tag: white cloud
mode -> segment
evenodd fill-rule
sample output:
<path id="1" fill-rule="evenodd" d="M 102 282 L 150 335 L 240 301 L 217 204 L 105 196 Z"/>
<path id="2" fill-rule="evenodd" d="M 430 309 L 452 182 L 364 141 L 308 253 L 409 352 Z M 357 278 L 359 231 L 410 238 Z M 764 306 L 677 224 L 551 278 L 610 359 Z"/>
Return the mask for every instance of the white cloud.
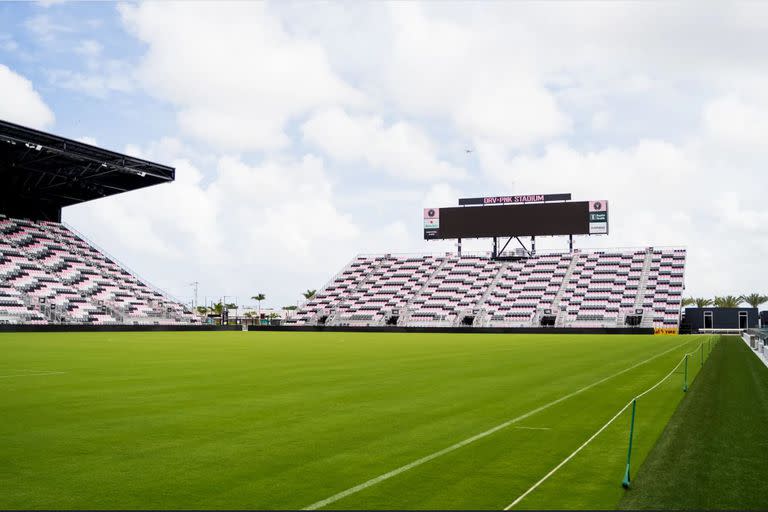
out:
<path id="1" fill-rule="evenodd" d="M 456 206 L 457 200 L 461 196 L 462 192 L 450 184 L 444 183 L 438 183 L 431 186 L 424 196 L 423 201 L 424 207 L 447 207 Z M 422 211 L 418 211 L 417 214 L 421 215 Z"/>
<path id="2" fill-rule="evenodd" d="M 99 98 L 105 98 L 112 92 L 127 93 L 133 92 L 136 86 L 133 69 L 130 63 L 118 60 L 105 60 L 94 57 L 89 62 L 87 72 L 74 71 L 65 69 L 55 69 L 48 72 L 49 81 L 55 86 L 66 89 L 72 90 L 78 93 Z"/>
<path id="3" fill-rule="evenodd" d="M 396 4 L 391 8 L 391 18 L 394 28 L 391 56 L 383 67 L 387 84 L 395 102 L 407 112 L 449 119 L 464 136 L 470 139 L 481 138 L 492 139 L 510 146 L 524 146 L 555 137 L 568 131 L 571 120 L 560 110 L 554 95 L 543 85 L 532 61 L 515 43 L 519 37 L 514 30 L 501 32 L 487 31 L 450 17 L 425 13 L 426 9 L 414 4 Z"/>
<path id="4" fill-rule="evenodd" d="M 73 32 L 73 28 L 69 26 L 56 21 L 48 14 L 40 14 L 29 18 L 25 21 L 24 25 L 39 41 L 50 42 L 57 38 L 60 35 Z"/>
<path id="5" fill-rule="evenodd" d="M 97 141 L 94 137 L 88 136 L 83 136 L 76 138 L 77 141 L 94 146 L 97 146 Z"/>
<path id="6" fill-rule="evenodd" d="M 526 146 L 544 140 L 551 139 L 568 131 L 570 127 L 570 120 L 560 111 L 552 94 L 525 76 L 513 77 L 502 73 L 486 81 L 477 80 L 465 101 L 458 107 L 455 115 L 457 124 L 461 130 L 473 138 L 492 139 L 511 147 Z"/>
<path id="7" fill-rule="evenodd" d="M 364 163 L 378 169 L 382 169 L 392 176 L 405 180 L 420 181 L 431 181 L 437 179 L 461 179 L 465 174 L 463 170 L 447 162 L 437 159 L 435 145 L 425 133 L 418 127 L 406 122 L 397 122 L 387 126 L 379 116 L 352 116 L 340 109 L 332 109 L 318 113 L 303 125 L 302 130 L 305 140 L 322 149 L 336 160 L 351 163 Z"/>
<path id="8" fill-rule="evenodd" d="M 765 151 L 768 138 L 768 108 L 748 104 L 738 97 L 732 96 L 718 98 L 704 106 L 703 119 L 705 132 L 710 138 L 719 143 L 737 149 L 759 149 Z"/>
<path id="9" fill-rule="evenodd" d="M 478 150 L 484 171 L 493 180 L 520 193 L 572 192 L 576 200 L 609 199 L 611 236 L 582 238 L 576 244 L 581 247 L 664 246 L 687 246 L 688 252 L 687 285 L 690 293 L 708 295 L 725 292 L 736 286 L 766 287 L 768 282 L 758 271 L 756 262 L 768 260 L 768 245 L 762 242 L 768 235 L 768 217 L 761 209 L 761 195 L 768 185 L 765 175 L 760 170 L 726 158 L 729 167 L 720 168 L 723 156 L 696 140 L 681 146 L 662 141 L 646 140 L 624 149 L 608 148 L 597 151 L 581 151 L 565 145 L 552 145 L 541 154 L 509 155 L 503 149 L 491 144 L 478 145 Z M 563 246 L 562 241 L 544 239 L 539 247 Z M 733 250 L 738 245 L 739 264 L 733 265 Z"/>
<path id="10" fill-rule="evenodd" d="M 42 6 L 43 7 L 49 7 L 53 5 L 65 3 L 68 0 L 37 0 L 38 5 Z"/>
<path id="11" fill-rule="evenodd" d="M 120 11 L 127 27 L 149 46 L 140 68 L 140 76 L 147 91 L 174 104 L 178 110 L 178 122 L 184 132 L 225 149 L 254 150 L 283 148 L 290 143 L 284 131 L 286 123 L 322 106 L 356 104 L 361 101 L 360 95 L 332 72 L 323 48 L 315 43 L 294 38 L 285 31 L 279 19 L 273 18 L 262 3 L 145 3 L 138 6 L 120 5 Z"/>
<path id="12" fill-rule="evenodd" d="M 14 38 L 7 34 L 0 34 L 0 50 L 7 52 L 14 52 L 18 49 L 18 45 Z"/>
<path id="13" fill-rule="evenodd" d="M 207 173 L 180 155 L 170 161 L 159 157 L 177 155 L 185 150 L 175 139 L 166 139 L 145 148 L 130 146 L 128 152 L 146 158 L 165 161 L 176 167 L 177 177 L 175 183 L 151 187 L 65 209 L 65 218 L 151 281 L 177 295 L 187 294 L 186 283 L 198 279 L 208 289 L 244 296 L 257 286 L 282 300 L 292 295 L 291 285 L 297 287 L 322 284 L 327 277 L 328 265 L 340 266 L 354 255 L 353 247 L 360 244 L 360 230 L 354 219 L 336 209 L 331 183 L 322 160 L 309 154 L 301 158 L 271 159 L 252 166 L 233 156 L 219 157 Z M 296 276 L 305 276 L 306 284 L 297 282 Z"/>
<path id="14" fill-rule="evenodd" d="M 49 127 L 54 121 L 54 114 L 34 88 L 32 82 L 13 71 L 5 65 L 0 64 L 0 91 L 4 91 L 0 97 L 0 118 L 16 123 L 40 129 Z"/>
<path id="15" fill-rule="evenodd" d="M 96 58 L 101 55 L 103 50 L 103 46 L 97 41 L 90 39 L 80 41 L 73 51 L 88 58 Z"/>
<path id="16" fill-rule="evenodd" d="M 142 89 L 171 106 L 180 131 L 171 137 L 135 150 L 179 167 L 177 184 L 120 198 L 129 203 L 117 215 L 146 215 L 152 222 L 127 224 L 120 239 L 104 224 L 104 236 L 131 258 L 140 258 L 143 232 L 148 233 L 147 268 L 176 287 L 197 274 L 222 284 L 220 290 L 247 281 L 291 288 L 319 286 L 356 252 L 430 250 L 450 245 L 421 242 L 421 206 L 455 204 L 456 197 L 501 193 L 572 192 L 577 199 L 605 198 L 611 201 L 611 236 L 577 240 L 577 246 L 687 245 L 689 249 L 688 285 L 692 293 L 708 294 L 768 285 L 760 266 L 768 257 L 764 204 L 768 89 L 763 40 L 768 27 L 766 4 L 713 5 L 705 11 L 690 3 L 666 5 L 663 17 L 653 4 L 477 3 L 332 4 L 309 10 L 298 4 L 151 3 L 119 6 L 124 25 L 139 41 L 138 80 Z M 130 70 L 110 69 L 98 64 L 81 72 L 57 75 L 57 83 L 101 98 L 114 91 L 137 91 Z M 42 40 L 47 28 L 57 34 L 57 17 L 29 22 Z M 264 160 L 218 155 L 213 151 L 267 151 Z M 303 153 L 302 141 L 326 154 L 339 168 Z M 744 248 L 734 266 L 732 243 Z M 348 167 L 366 170 L 347 177 Z M 476 150 L 464 159 L 465 146 Z M 557 242 L 541 240 L 542 249 Z"/>

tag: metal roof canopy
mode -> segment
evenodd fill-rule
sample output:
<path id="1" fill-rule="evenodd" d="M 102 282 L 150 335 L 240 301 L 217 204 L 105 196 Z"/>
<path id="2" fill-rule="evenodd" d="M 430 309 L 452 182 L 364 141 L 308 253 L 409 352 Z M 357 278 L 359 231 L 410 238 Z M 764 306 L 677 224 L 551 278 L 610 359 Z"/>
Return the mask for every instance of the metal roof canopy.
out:
<path id="1" fill-rule="evenodd" d="M 0 213 L 10 216 L 24 217 L 40 220 L 60 221 L 62 208 L 67 206 L 167 182 L 171 182 L 176 178 L 174 168 L 103 149 L 83 143 L 0 120 Z"/>

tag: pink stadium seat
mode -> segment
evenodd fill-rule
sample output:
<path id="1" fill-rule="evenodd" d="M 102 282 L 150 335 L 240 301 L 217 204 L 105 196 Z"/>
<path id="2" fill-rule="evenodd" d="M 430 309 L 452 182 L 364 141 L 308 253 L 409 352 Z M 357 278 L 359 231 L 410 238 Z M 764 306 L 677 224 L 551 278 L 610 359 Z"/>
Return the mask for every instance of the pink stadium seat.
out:
<path id="1" fill-rule="evenodd" d="M 131 323 L 147 324 L 170 323 L 182 324 L 196 321 L 195 317 L 181 306 L 154 290 L 104 255 L 61 224 L 43 221 L 35 222 L 0 216 L 0 323 L 79 323 L 108 324 Z"/>
<path id="2" fill-rule="evenodd" d="M 640 249 L 625 251 L 597 251 L 539 255 L 515 261 L 492 261 L 486 256 L 362 256 L 354 259 L 311 300 L 306 302 L 296 313 L 290 323 L 301 325 L 312 324 L 323 318 L 331 325 L 382 325 L 392 316 L 398 316 L 398 325 L 419 326 L 456 326 L 466 316 L 481 316 L 481 325 L 504 327 L 537 325 L 539 313 L 548 309 L 558 315 L 560 325 L 586 327 L 623 325 L 624 316 L 638 308 L 662 313 L 654 314 L 650 327 L 669 327 L 678 323 L 682 295 L 685 251 L 680 249 Z"/>

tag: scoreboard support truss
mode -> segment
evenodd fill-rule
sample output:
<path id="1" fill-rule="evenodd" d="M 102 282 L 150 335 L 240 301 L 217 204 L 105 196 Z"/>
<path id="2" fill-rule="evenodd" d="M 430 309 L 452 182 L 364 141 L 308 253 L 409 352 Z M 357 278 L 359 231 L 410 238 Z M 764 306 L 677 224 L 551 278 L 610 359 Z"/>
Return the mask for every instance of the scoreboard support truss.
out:
<path id="1" fill-rule="evenodd" d="M 536 252 L 535 247 L 535 236 L 531 236 L 531 249 L 529 250 L 522 241 L 520 237 L 515 236 L 509 237 L 500 250 L 498 247 L 498 237 L 493 237 L 493 246 L 491 254 L 492 259 L 499 259 L 506 249 L 511 241 L 515 239 L 528 256 L 535 256 Z"/>

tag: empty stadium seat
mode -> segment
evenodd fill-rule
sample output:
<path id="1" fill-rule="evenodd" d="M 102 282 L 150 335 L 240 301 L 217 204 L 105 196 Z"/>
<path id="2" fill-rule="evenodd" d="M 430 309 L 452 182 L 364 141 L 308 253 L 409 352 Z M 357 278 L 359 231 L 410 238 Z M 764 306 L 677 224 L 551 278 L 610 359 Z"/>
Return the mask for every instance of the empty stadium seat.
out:
<path id="1" fill-rule="evenodd" d="M 647 248 L 634 250 L 608 250 L 542 254 L 512 261 L 496 261 L 484 256 L 400 256 L 396 255 L 362 256 L 354 259 L 313 298 L 301 306 L 289 323 L 297 325 L 313 325 L 322 316 L 326 325 L 346 325 L 369 326 L 391 324 L 391 318 L 397 317 L 397 325 L 446 327 L 466 325 L 469 317 L 475 326 L 500 327 L 529 327 L 543 324 L 567 327 L 623 327 L 627 316 L 637 317 L 637 310 L 642 309 L 643 327 L 677 327 L 679 323 L 686 253 L 684 249 Z"/>
<path id="2" fill-rule="evenodd" d="M 186 324 L 196 322 L 196 317 L 181 305 L 148 285 L 62 224 L 51 222 L 13 219 L 0 215 L 0 323 L 27 324 L 33 323 L 118 324 L 160 325 L 165 324 Z"/>

